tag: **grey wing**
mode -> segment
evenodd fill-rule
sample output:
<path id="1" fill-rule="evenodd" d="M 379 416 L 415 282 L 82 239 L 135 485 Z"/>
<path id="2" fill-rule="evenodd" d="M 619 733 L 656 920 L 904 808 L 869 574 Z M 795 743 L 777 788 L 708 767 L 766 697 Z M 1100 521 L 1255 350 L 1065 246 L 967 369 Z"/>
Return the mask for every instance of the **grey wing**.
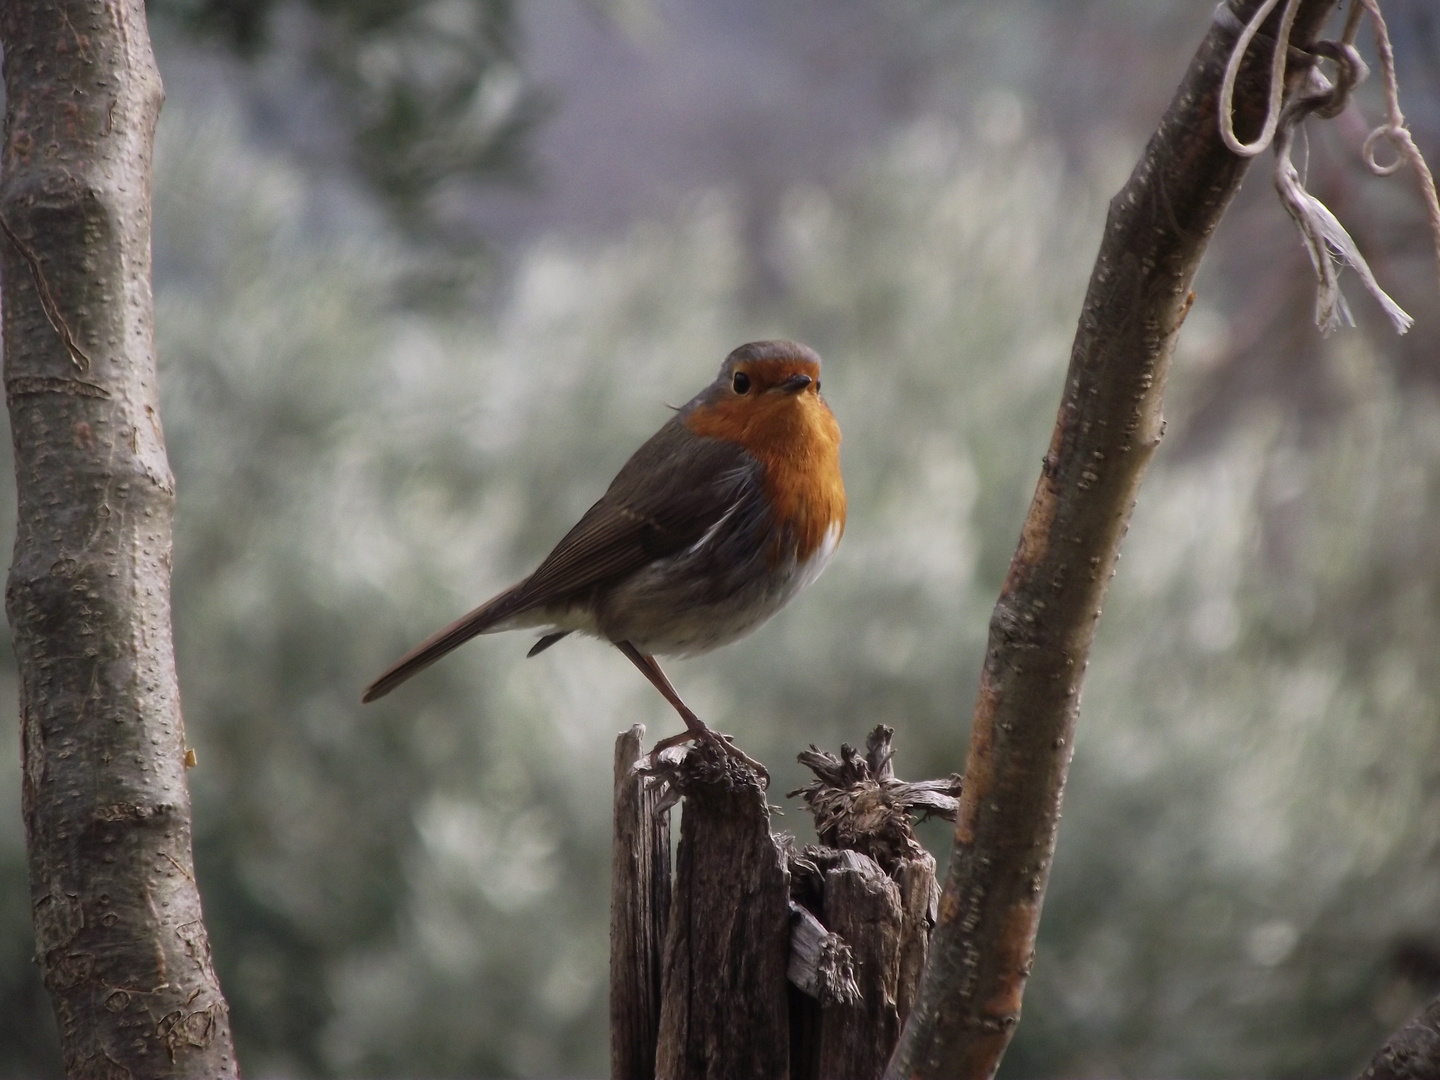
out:
<path id="1" fill-rule="evenodd" d="M 671 420 L 632 456 L 603 495 L 557 545 L 531 576 L 517 587 L 513 601 L 516 609 L 548 606 L 694 545 L 738 508 L 761 504 L 761 464 L 737 444 L 693 435 L 678 417 Z"/>
<path id="2" fill-rule="evenodd" d="M 758 536 L 764 528 L 761 465 L 736 444 L 693 435 L 675 417 L 631 457 L 606 492 L 528 578 L 444 628 L 406 654 L 367 688 L 361 700 L 373 702 L 468 640 L 516 615 L 563 601 L 695 544 L 724 522 L 727 547 L 734 548 L 737 524 L 749 535 Z M 530 654 L 543 650 L 564 634 L 544 636 Z"/>

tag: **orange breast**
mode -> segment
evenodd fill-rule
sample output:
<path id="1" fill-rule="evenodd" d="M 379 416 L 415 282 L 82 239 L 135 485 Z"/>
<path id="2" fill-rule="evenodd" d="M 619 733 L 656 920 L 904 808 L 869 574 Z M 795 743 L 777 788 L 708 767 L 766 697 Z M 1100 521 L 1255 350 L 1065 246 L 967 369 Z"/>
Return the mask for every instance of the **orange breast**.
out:
<path id="1" fill-rule="evenodd" d="M 762 394 L 756 397 L 732 398 L 695 410 L 686 420 L 687 427 L 696 434 L 738 443 L 764 465 L 764 484 L 777 525 L 787 526 L 796 543 L 795 556 L 803 563 L 820 547 L 832 525 L 843 533 L 846 514 L 846 501 L 839 461 L 840 430 L 826 403 L 811 389 L 795 394 Z M 777 548 L 771 556 L 778 560 L 786 553 Z"/>

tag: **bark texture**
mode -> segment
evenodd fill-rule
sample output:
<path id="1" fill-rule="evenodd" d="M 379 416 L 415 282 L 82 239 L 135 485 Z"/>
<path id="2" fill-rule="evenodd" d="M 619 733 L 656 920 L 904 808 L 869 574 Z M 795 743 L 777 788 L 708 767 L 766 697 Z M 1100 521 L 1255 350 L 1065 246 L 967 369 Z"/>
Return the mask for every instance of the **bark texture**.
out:
<path id="1" fill-rule="evenodd" d="M 667 778 L 674 792 L 685 797 L 664 961 L 664 986 L 655 1076 L 670 1080 L 786 1080 L 789 1074 L 789 1023 L 786 973 L 790 942 L 789 876 L 781 848 L 769 831 L 769 809 L 754 773 L 702 741 Z"/>
<path id="2" fill-rule="evenodd" d="M 1189 306 L 1191 284 L 1208 239 L 1238 188 L 1248 162 L 1226 150 L 1217 131 L 1217 94 L 1236 33 L 1214 23 L 1131 178 L 1111 203 L 1105 233 L 1085 300 L 1052 441 L 1006 582 L 994 612 L 972 727 L 959 819 L 924 986 L 887 1071 L 888 1078 L 983 1078 L 993 1076 L 1018 1020 L 1054 847 L 1082 680 L 1102 604 L 1141 479 L 1163 432 L 1161 400 L 1174 341 Z M 1237 133 L 1248 139 L 1258 130 L 1273 42 L 1255 42 L 1235 91 Z M 1309 44 L 1334 6 L 1334 0 L 1303 0 L 1291 42 Z M 1241 24 L 1258 9 L 1260 0 L 1230 0 Z"/>
<path id="3" fill-rule="evenodd" d="M 670 832 L 668 815 L 658 809 L 658 789 L 633 770 L 643 753 L 644 726 L 636 725 L 617 738 L 614 759 L 614 819 L 610 943 L 610 1027 L 612 1080 L 653 1080 L 660 1015 L 662 956 L 667 920 L 670 883 Z"/>
<path id="4" fill-rule="evenodd" d="M 150 170 L 152 139 L 163 93 L 150 49 L 142 0 L 31 0 L 0 4 L 7 102 L 5 147 L 0 166 L 0 282 L 3 286 L 4 380 L 15 446 L 20 521 L 6 598 L 19 666 L 24 810 L 38 960 L 56 1011 L 66 1072 L 71 1078 L 219 1078 L 236 1076 L 227 1009 L 213 969 L 193 871 L 184 736 L 174 664 L 169 606 L 173 488 L 159 420 L 150 287 Z"/>
<path id="5" fill-rule="evenodd" d="M 1371 1060 L 1358 1080 L 1437 1080 L 1440 1076 L 1440 999 L 1435 999 L 1419 1014 L 1393 1034 Z"/>

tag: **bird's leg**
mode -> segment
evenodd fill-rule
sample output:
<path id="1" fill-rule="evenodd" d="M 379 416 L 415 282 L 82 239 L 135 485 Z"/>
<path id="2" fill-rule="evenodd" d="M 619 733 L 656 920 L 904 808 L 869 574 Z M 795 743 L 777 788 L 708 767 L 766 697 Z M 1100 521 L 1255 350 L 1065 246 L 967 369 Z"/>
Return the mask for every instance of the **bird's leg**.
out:
<path id="1" fill-rule="evenodd" d="M 675 709 L 688 729 L 685 733 L 662 740 L 656 744 L 650 755 L 653 764 L 660 752 L 672 746 L 695 739 L 706 738 L 756 771 L 762 780 L 762 786 L 768 787 L 769 775 L 764 766 L 747 755 L 732 743 L 708 727 L 681 699 L 653 656 L 643 653 L 627 640 L 615 643 L 622 653 L 636 666 Z"/>
<path id="2" fill-rule="evenodd" d="M 677 711 L 689 730 L 683 738 L 694 738 L 702 736 L 710 730 L 685 704 L 661 669 L 653 656 L 641 652 L 628 641 L 620 641 L 615 644 L 634 664 Z"/>

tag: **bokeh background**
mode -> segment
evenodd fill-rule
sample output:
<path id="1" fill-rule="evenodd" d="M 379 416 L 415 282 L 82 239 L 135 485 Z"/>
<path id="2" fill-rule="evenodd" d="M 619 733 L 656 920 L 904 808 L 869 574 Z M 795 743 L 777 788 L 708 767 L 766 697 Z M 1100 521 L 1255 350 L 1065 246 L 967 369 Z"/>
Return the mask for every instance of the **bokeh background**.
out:
<path id="1" fill-rule="evenodd" d="M 1102 219 L 1208 24 L 1212 0 L 791 0 L 367 0 L 152 0 L 152 31 L 168 93 L 155 164 L 155 276 L 164 416 L 176 479 L 175 629 L 189 740 L 199 883 L 243 1066 L 250 1077 L 595 1077 L 605 1074 L 611 740 L 631 722 L 676 731 L 666 705 L 613 649 L 575 639 L 527 662 L 528 637 L 483 638 L 377 706 L 359 708 L 359 688 L 413 642 L 527 571 L 599 492 L 629 453 L 743 341 L 775 335 L 805 339 L 826 357 L 825 391 L 842 424 L 851 523 L 834 565 L 805 597 L 748 640 L 670 672 L 697 712 L 771 764 L 777 795 L 801 780 L 793 754 L 894 725 L 903 777 L 959 771 L 988 617 L 1039 468 Z M 1306 258 L 1259 164 L 1215 240 L 1182 335 L 1168 399 L 1169 434 L 1142 491 L 1093 655 L 1039 953 L 1004 1077 L 1320 1077 L 1349 1075 L 1440 983 L 1440 292 L 1412 178 L 1369 178 L 1357 150 L 1380 107 L 1374 79 L 1349 113 L 1310 132 L 1307 174 L 1418 325 L 1401 339 L 1349 278 L 1358 327 L 1319 337 Z M 13 707 L 0 712 L 0 985 L 0 1076 L 59 1076 L 52 1017 L 32 962 Z M 1440 17 L 1428 0 L 1386 0 L 1408 118 L 1432 161 L 1440 157 Z M 925 836 L 944 864 L 949 836 L 934 825 Z M 810 834 L 792 800 L 780 825 Z M 12 663 L 0 671 L 0 697 L 14 701 Z"/>

